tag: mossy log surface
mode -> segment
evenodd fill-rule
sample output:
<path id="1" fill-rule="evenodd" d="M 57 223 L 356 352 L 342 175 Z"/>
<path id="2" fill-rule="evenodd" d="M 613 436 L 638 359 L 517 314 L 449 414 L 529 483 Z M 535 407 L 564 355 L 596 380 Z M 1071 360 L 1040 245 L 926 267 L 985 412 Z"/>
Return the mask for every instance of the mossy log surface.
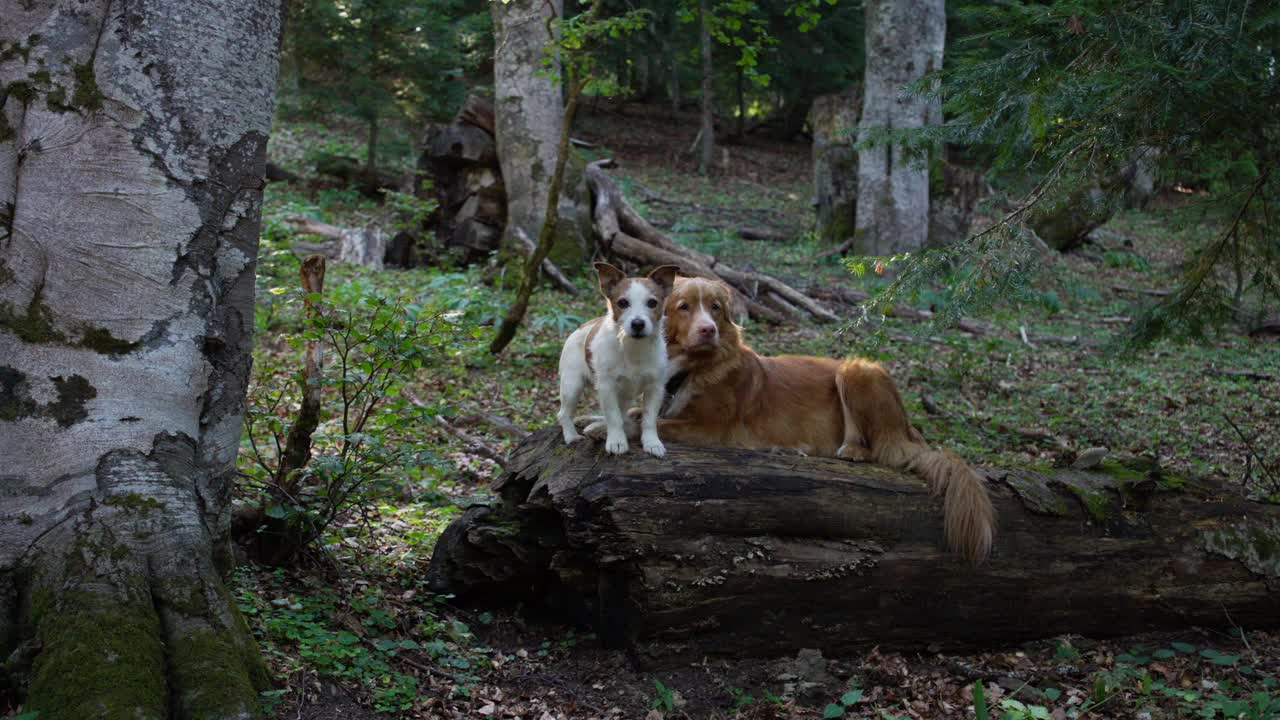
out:
<path id="1" fill-rule="evenodd" d="M 990 646 L 1065 633 L 1104 636 L 1191 625 L 1260 627 L 1280 621 L 1280 507 L 1251 503 L 1232 488 L 1106 465 L 1102 471 L 988 471 L 1000 521 L 995 552 L 988 564 L 974 568 L 949 555 L 942 547 L 941 506 L 917 479 L 878 465 L 729 449 L 702 449 L 670 444 L 664 460 L 637 453 L 612 458 L 592 441 L 565 447 L 558 433 L 543 430 L 517 448 L 496 488 L 501 501 L 471 508 L 442 535 L 428 573 L 434 588 L 464 596 L 536 595 L 597 631 L 603 640 L 657 665 L 717 655 L 775 656 L 817 647 L 828 653 L 855 652 L 876 644 L 903 649 Z"/>

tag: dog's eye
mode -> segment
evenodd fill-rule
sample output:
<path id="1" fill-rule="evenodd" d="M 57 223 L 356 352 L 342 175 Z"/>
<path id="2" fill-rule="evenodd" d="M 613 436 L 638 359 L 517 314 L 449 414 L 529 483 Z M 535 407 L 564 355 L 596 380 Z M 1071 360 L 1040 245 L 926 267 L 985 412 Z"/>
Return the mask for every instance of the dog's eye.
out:
<path id="1" fill-rule="evenodd" d="M 711 306 L 711 310 L 717 312 L 722 308 L 718 302 L 713 302 Z"/>
<path id="2" fill-rule="evenodd" d="M 618 306 L 623 309 L 629 308 L 630 304 L 629 300 L 623 299 L 618 300 Z"/>
<path id="3" fill-rule="evenodd" d="M 656 299 L 650 297 L 646 303 L 647 307 L 652 309 L 657 307 L 658 303 Z"/>
<path id="4" fill-rule="evenodd" d="M 691 308 L 687 302 L 683 302 L 678 305 L 678 310 L 687 312 Z"/>

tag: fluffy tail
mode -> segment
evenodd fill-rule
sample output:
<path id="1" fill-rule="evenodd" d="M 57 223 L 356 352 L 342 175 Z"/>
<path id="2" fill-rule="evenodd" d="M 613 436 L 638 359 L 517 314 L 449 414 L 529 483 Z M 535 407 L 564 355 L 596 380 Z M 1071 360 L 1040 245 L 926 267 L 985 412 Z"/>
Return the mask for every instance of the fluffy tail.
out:
<path id="1" fill-rule="evenodd" d="M 979 564 L 987 559 L 993 544 L 995 529 L 995 511 L 981 476 L 962 459 L 947 451 L 932 449 L 920 442 L 905 438 L 891 440 L 871 449 L 876 462 L 912 472 L 926 480 L 933 495 L 943 495 L 944 517 L 944 532 L 947 544 L 952 550 L 973 564 Z"/>

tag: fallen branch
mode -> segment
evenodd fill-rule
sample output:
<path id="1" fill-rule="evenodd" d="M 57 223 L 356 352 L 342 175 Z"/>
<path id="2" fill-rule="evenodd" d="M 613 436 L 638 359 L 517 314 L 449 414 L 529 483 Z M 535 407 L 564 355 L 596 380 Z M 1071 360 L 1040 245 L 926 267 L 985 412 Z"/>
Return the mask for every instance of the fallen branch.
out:
<path id="1" fill-rule="evenodd" d="M 839 245 L 819 253 L 816 258 L 820 259 L 836 255 L 844 255 L 852 246 L 856 236 L 850 236 Z"/>
<path id="2" fill-rule="evenodd" d="M 1168 296 L 1172 294 L 1171 290 L 1135 288 L 1121 285 L 1112 285 L 1111 289 L 1116 292 L 1146 295 L 1160 297 Z"/>
<path id="3" fill-rule="evenodd" d="M 783 241 L 791 238 L 793 234 L 786 231 L 771 228 L 751 227 L 738 228 L 738 236 L 745 240 L 760 241 Z"/>
<path id="4" fill-rule="evenodd" d="M 1255 449 L 1251 441 L 1241 430 L 1228 414 L 1223 412 L 1223 417 L 1240 438 L 1245 445 L 1247 449 L 1271 483 L 1273 490 L 1280 491 L 1280 481 L 1272 474 L 1263 458 Z"/>
<path id="5" fill-rule="evenodd" d="M 339 240 L 338 261 L 361 265 L 378 270 L 383 269 L 383 260 L 388 236 L 376 225 L 361 229 L 337 227 L 305 216 L 290 216 L 284 220 L 293 225 L 299 233 L 314 235 Z"/>
<path id="6" fill-rule="evenodd" d="M 805 289 L 807 295 L 823 300 L 839 302 L 851 306 L 858 306 L 870 299 L 870 294 L 863 291 L 843 288 L 827 288 L 811 286 Z M 934 319 L 935 315 L 932 311 L 918 309 L 905 305 L 895 305 L 886 312 L 886 316 L 915 320 L 926 321 Z M 956 327 L 962 331 L 977 336 L 987 335 L 993 331 L 993 326 L 983 322 L 969 318 L 960 318 L 956 323 Z"/>
<path id="7" fill-rule="evenodd" d="M 455 426 L 442 416 L 437 416 L 436 419 L 439 424 L 447 433 L 461 441 L 473 452 L 494 462 L 500 466 L 505 468 L 505 456 L 493 446 Z"/>
<path id="8" fill-rule="evenodd" d="M 834 322 L 838 320 L 836 315 L 813 299 L 775 278 L 761 273 L 740 271 L 719 262 L 715 257 L 679 245 L 658 231 L 629 205 L 612 179 L 597 162 L 587 166 L 586 177 L 593 201 L 593 219 L 600 251 L 606 256 L 619 256 L 640 265 L 672 264 L 679 267 L 682 275 L 722 280 L 736 290 L 747 313 L 753 317 L 771 322 L 800 319 L 806 315 L 823 322 Z"/>
<path id="9" fill-rule="evenodd" d="M 483 412 L 479 412 L 453 418 L 455 425 L 466 427 L 485 424 L 504 434 L 518 439 L 522 439 L 530 434 L 529 430 L 518 425 L 505 417 Z"/>
<path id="10" fill-rule="evenodd" d="M 1240 378 L 1257 381 L 1270 381 L 1276 379 L 1273 375 L 1256 371 L 1212 368 L 1207 369 L 1208 374 L 1215 376 Z"/>
<path id="11" fill-rule="evenodd" d="M 552 280 L 558 288 L 572 296 L 578 296 L 579 290 L 550 259 L 543 259 L 541 266 L 542 273 Z M 535 245 L 522 228 L 515 226 L 513 234 L 518 241 L 520 250 L 526 259 L 531 257 L 536 250 Z"/>

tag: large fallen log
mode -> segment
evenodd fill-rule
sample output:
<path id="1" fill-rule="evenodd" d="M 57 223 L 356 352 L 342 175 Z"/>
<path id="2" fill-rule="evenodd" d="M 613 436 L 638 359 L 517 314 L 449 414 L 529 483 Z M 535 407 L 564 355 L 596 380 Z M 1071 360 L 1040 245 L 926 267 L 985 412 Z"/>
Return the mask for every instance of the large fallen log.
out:
<path id="1" fill-rule="evenodd" d="M 779 656 L 814 647 L 828 654 L 856 652 L 877 644 L 904 649 L 1001 645 L 1064 633 L 1107 636 L 1191 625 L 1256 627 L 1280 623 L 1280 507 L 1248 502 L 1234 488 L 1107 465 L 1108 471 L 988 472 L 1001 523 L 993 558 L 984 566 L 973 568 L 942 550 L 941 509 L 920 481 L 878 465 L 726 449 L 696 449 L 669 444 L 665 460 L 638 453 L 613 458 L 589 441 L 565 448 L 557 431 L 543 431 L 530 436 L 513 454 L 496 488 L 500 502 L 471 508 L 451 524 L 438 543 L 427 577 L 434 589 L 467 597 L 541 597 L 595 630 L 603 640 L 655 665 L 719 656 Z"/>

